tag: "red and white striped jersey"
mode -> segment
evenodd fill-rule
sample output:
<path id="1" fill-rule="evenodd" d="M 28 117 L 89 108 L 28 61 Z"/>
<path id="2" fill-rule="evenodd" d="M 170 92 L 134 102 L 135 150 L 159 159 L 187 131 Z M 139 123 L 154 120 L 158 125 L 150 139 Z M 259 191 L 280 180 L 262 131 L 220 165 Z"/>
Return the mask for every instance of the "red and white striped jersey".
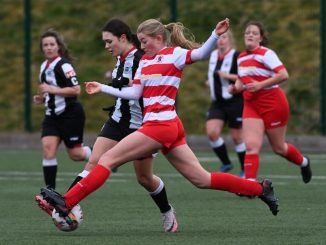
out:
<path id="1" fill-rule="evenodd" d="M 237 61 L 238 65 L 238 75 L 243 84 L 249 83 L 253 80 L 262 81 L 271 77 L 281 69 L 285 68 L 283 64 L 278 57 L 274 51 L 268 48 L 260 46 L 253 51 L 248 51 L 242 52 L 239 56 Z M 274 85 L 273 87 L 278 87 L 278 85 Z"/>
<path id="2" fill-rule="evenodd" d="M 133 83 L 136 84 L 141 84 L 143 87 L 143 122 L 150 121 L 165 121 L 174 119 L 177 115 L 175 109 L 175 103 L 177 94 L 181 80 L 183 67 L 188 64 L 192 64 L 191 57 L 191 50 L 184 49 L 179 47 L 170 47 L 164 48 L 155 56 L 151 57 L 144 55 L 140 61 L 139 67 L 135 75 Z"/>

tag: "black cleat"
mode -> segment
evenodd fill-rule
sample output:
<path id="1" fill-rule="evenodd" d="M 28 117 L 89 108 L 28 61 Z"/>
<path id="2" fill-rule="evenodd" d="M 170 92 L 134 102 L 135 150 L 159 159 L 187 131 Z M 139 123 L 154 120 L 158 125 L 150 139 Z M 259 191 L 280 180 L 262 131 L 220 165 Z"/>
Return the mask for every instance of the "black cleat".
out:
<path id="1" fill-rule="evenodd" d="M 301 167 L 301 173 L 304 184 L 305 183 L 311 182 L 310 181 L 312 177 L 312 172 L 310 166 L 310 160 L 307 156 L 303 156 L 307 159 L 308 163 L 307 166 L 303 167 Z"/>
<path id="2" fill-rule="evenodd" d="M 60 216 L 65 217 L 69 215 L 70 210 L 66 205 L 63 196 L 57 192 L 50 188 L 41 188 L 41 193 L 40 193 L 47 202 L 53 206 L 60 215 Z"/>
<path id="3" fill-rule="evenodd" d="M 260 199 L 268 205 L 273 215 L 276 216 L 279 211 L 278 208 L 278 200 L 275 195 L 274 192 L 272 185 L 272 181 L 270 180 L 264 179 L 261 184 L 263 189 L 263 192 L 261 196 L 259 196 Z"/>

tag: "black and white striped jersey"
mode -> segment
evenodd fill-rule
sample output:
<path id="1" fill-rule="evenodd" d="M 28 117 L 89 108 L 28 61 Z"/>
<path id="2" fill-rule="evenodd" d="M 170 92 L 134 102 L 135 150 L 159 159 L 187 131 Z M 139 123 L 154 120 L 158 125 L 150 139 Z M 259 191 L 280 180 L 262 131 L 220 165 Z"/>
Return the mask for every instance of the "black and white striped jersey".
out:
<path id="1" fill-rule="evenodd" d="M 67 87 L 71 87 L 79 85 L 76 75 L 76 73 L 72 65 L 65 58 L 61 57 L 57 57 L 52 61 L 50 62 L 46 60 L 41 64 L 39 78 L 40 83 L 46 83 L 50 85 L 60 87 L 60 88 Z M 59 115 L 64 112 L 68 104 L 77 101 L 77 96 L 65 97 L 48 93 L 44 93 L 45 101 L 45 106 L 46 110 L 45 114 L 51 116 Z"/>
<path id="2" fill-rule="evenodd" d="M 136 129 L 140 127 L 142 123 L 142 100 L 128 100 L 117 98 L 115 104 L 113 112 L 111 118 L 121 125 L 132 129 Z M 118 57 L 117 62 L 113 71 L 112 72 L 112 79 L 119 78 L 123 77 L 132 80 L 139 65 L 139 61 L 143 54 L 143 51 L 134 48 L 124 57 Z"/>
<path id="3" fill-rule="evenodd" d="M 232 100 L 242 100 L 242 95 L 241 93 L 233 95 L 229 93 L 229 84 L 235 83 L 228 79 L 219 76 L 217 71 L 221 71 L 232 74 L 237 74 L 237 59 L 239 55 L 238 51 L 234 49 L 229 50 L 224 56 L 219 55 L 217 48 L 211 54 L 209 62 L 208 79 L 210 90 L 212 100 L 220 103 Z"/>

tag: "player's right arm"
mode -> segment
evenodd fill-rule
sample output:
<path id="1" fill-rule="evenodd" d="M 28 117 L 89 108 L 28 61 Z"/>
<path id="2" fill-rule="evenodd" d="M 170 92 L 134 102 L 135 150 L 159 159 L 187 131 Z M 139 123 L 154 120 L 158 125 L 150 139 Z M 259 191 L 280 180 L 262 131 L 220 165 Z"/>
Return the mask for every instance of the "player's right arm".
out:
<path id="1" fill-rule="evenodd" d="M 229 90 L 228 88 L 230 94 L 234 94 L 241 93 L 244 89 L 245 91 L 245 85 L 241 82 L 242 81 L 238 78 L 234 84 L 230 84 L 229 86 Z"/>

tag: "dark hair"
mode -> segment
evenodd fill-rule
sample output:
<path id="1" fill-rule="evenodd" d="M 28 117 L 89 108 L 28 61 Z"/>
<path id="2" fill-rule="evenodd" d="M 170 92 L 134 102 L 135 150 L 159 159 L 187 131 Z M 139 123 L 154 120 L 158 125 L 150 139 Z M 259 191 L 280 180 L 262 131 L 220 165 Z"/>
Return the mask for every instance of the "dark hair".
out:
<path id="1" fill-rule="evenodd" d="M 115 36 L 119 38 L 120 36 L 124 34 L 129 42 L 131 42 L 136 48 L 140 49 L 140 43 L 136 35 L 137 34 L 132 33 L 130 28 L 126 23 L 119 19 L 115 18 L 111 19 L 105 24 L 105 25 L 102 30 L 102 32 L 108 32 L 112 33 Z"/>
<path id="2" fill-rule="evenodd" d="M 259 30 L 260 34 L 262 38 L 262 42 L 261 40 L 260 45 L 265 46 L 267 46 L 268 43 L 267 32 L 264 26 L 261 22 L 257 21 L 249 21 L 246 25 L 245 30 L 248 26 L 252 25 L 257 26 Z"/>
<path id="3" fill-rule="evenodd" d="M 69 53 L 67 46 L 64 41 L 63 38 L 58 32 L 51 28 L 51 29 L 46 30 L 41 36 L 40 39 L 40 49 L 43 53 L 42 44 L 42 40 L 47 37 L 54 37 L 59 47 L 59 51 L 60 56 L 65 58 L 69 61 L 73 60 Z"/>

